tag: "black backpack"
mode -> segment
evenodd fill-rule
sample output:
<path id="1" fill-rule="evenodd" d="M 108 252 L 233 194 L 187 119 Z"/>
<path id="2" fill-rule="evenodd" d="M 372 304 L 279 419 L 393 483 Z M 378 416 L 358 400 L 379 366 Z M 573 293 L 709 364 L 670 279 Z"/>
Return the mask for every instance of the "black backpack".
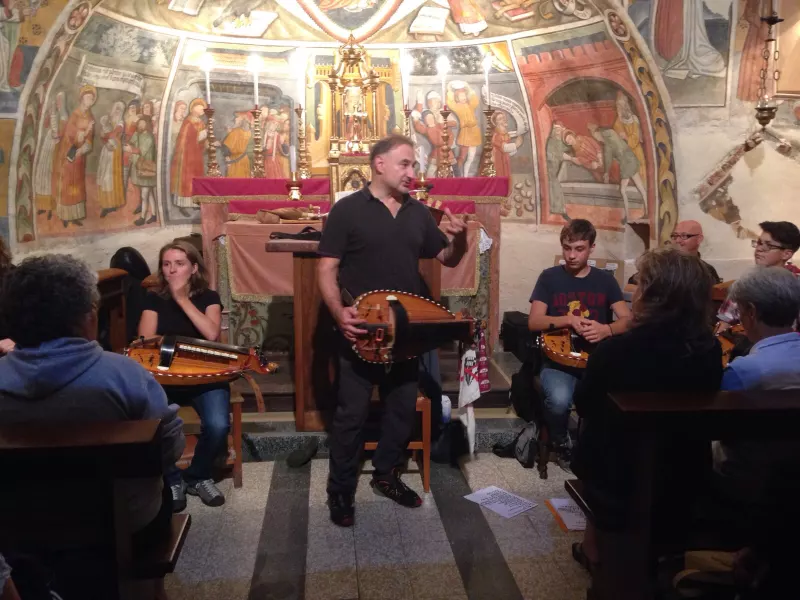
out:
<path id="1" fill-rule="evenodd" d="M 526 361 L 522 365 L 517 373 L 513 374 L 511 380 L 511 386 L 509 390 L 509 400 L 515 411 L 518 417 L 527 422 L 534 421 L 537 416 L 537 408 L 540 404 L 537 392 L 534 386 L 534 378 L 536 374 L 536 369 L 533 361 Z"/>

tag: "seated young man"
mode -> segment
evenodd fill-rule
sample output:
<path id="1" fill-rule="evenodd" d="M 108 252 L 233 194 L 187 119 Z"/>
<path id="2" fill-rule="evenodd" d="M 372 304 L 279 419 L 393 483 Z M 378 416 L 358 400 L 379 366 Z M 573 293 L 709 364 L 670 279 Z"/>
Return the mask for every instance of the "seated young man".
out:
<path id="1" fill-rule="evenodd" d="M 3 424 L 62 421 L 69 422 L 160 419 L 162 428 L 162 461 L 165 469 L 173 465 L 184 449 L 185 441 L 177 405 L 168 405 L 163 389 L 143 367 L 124 356 L 104 351 L 96 341 L 99 297 L 96 274 L 82 261 L 68 255 L 53 254 L 27 259 L 6 276 L 0 304 L 0 325 L 16 343 L 15 351 L 0 359 L 0 420 Z M 127 499 L 128 523 L 134 535 L 134 548 L 146 549 L 168 535 L 172 512 L 172 498 L 161 477 L 150 479 L 134 479 L 122 482 Z"/>
<path id="2" fill-rule="evenodd" d="M 574 219 L 561 230 L 560 238 L 565 264 L 546 269 L 540 274 L 530 299 L 531 305 L 528 323 L 529 330 L 537 332 L 565 328 L 572 329 L 589 343 L 596 343 L 627 330 L 631 313 L 624 299 L 619 285 L 611 273 L 587 265 L 595 246 L 596 230 L 588 220 Z M 545 359 L 541 371 L 540 378 L 544 396 L 544 419 L 549 431 L 551 443 L 556 451 L 558 464 L 567 470 L 571 459 L 571 444 L 568 433 L 568 422 L 574 388 L 581 375 L 581 369 L 570 368 Z M 615 314 L 618 321 L 612 321 Z"/>
<path id="3" fill-rule="evenodd" d="M 790 262 L 793 256 L 800 248 L 800 231 L 796 225 L 787 221 L 772 222 L 768 221 L 759 224 L 762 230 L 758 239 L 752 241 L 754 251 L 754 262 L 757 267 L 783 267 L 796 276 L 800 276 L 800 270 Z M 739 312 L 736 302 L 729 296 L 718 311 L 717 316 L 720 322 L 718 331 L 722 331 L 739 322 Z"/>

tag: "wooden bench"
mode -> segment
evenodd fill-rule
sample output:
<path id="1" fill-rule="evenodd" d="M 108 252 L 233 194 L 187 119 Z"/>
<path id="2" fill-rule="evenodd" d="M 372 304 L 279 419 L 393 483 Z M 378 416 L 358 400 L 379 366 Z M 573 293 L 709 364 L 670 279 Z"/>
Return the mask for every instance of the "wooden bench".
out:
<path id="1" fill-rule="evenodd" d="M 21 424 L 0 426 L 0 462 L 3 466 L 3 492 L 0 496 L 0 550 L 4 555 L 25 554 L 44 560 L 56 553 L 72 555 L 77 552 L 90 552 L 90 557 L 64 569 L 74 586 L 79 584 L 83 598 L 118 599 L 135 595 L 139 580 L 163 578 L 165 574 L 173 572 L 191 524 L 190 515 L 173 515 L 171 537 L 144 556 L 133 556 L 124 490 L 118 485 L 121 480 L 162 476 L 162 460 L 159 420 L 142 421 L 87 422 Z"/>
<path id="2" fill-rule="evenodd" d="M 422 476 L 424 492 L 430 492 L 430 464 L 431 442 L 431 403 L 430 399 L 420 393 L 417 398 L 416 406 L 416 410 L 421 416 L 422 425 L 421 428 L 421 439 L 417 440 L 413 440 L 408 444 L 407 449 L 413 450 Z M 365 450 L 373 450 L 377 449 L 377 442 L 368 440 L 365 444 Z M 421 451 L 422 458 L 419 460 L 419 451 Z"/>

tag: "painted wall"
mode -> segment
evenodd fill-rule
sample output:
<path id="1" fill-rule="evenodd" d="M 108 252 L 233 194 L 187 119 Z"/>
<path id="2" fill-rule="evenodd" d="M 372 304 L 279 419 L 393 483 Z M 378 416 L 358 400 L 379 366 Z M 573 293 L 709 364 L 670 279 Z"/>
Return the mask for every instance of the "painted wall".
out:
<path id="1" fill-rule="evenodd" d="M 600 232 L 596 256 L 618 260 L 629 273 L 645 245 L 627 222 L 647 222 L 653 245 L 666 238 L 680 216 L 699 220 L 707 233 L 702 254 L 728 279 L 751 264 L 750 240 L 762 219 L 800 220 L 800 206 L 792 196 L 800 171 L 797 153 L 779 153 L 777 140 L 766 139 L 749 152 L 736 152 L 756 129 L 752 106 L 758 94 L 764 29 L 759 20 L 762 0 L 542 0 L 531 4 L 506 0 L 103 0 L 8 2 L 0 21 L 0 231 L 18 258 L 46 251 L 73 251 L 101 269 L 119 246 L 137 247 L 152 265 L 161 243 L 198 229 L 199 213 L 186 197 L 192 177 L 205 173 L 205 78 L 198 59 L 208 49 L 216 63 L 209 79 L 216 119 L 217 157 L 225 176 L 242 176 L 253 161 L 252 76 L 247 70 L 247 57 L 256 53 L 265 69 L 259 81 L 266 171 L 278 177 L 287 173 L 289 148 L 297 140 L 296 106 L 307 107 L 307 132 L 315 171 L 325 172 L 330 120 L 330 93 L 325 81 L 337 47 L 352 33 L 365 45 L 380 77 L 381 133 L 404 126 L 403 108 L 407 103 L 422 168 L 432 173 L 439 158 L 442 129 L 450 131 L 456 175 L 475 175 L 484 139 L 488 104 L 494 108 L 493 154 L 498 171 L 511 177 L 512 193 L 505 207 L 501 264 L 501 310 L 527 310 L 527 299 L 540 270 L 552 265 L 560 229 L 567 218 L 590 217 Z M 793 100 L 784 100 L 773 129 L 791 145 L 800 141 L 800 113 Z M 452 67 L 444 87 L 434 64 L 440 53 L 449 57 Z M 398 65 L 406 52 L 414 61 L 409 81 L 403 81 Z M 485 54 L 492 56 L 488 91 L 480 64 Z M 438 112 L 443 97 L 454 111 L 446 123 Z M 785 29 L 781 43 L 790 50 L 796 45 Z"/>

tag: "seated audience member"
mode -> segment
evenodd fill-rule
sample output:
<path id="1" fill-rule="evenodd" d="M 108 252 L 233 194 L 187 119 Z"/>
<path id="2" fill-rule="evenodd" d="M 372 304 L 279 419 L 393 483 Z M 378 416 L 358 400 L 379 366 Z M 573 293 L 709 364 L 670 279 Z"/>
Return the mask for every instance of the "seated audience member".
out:
<path id="1" fill-rule="evenodd" d="M 159 257 L 158 285 L 146 295 L 139 327 L 139 335 L 148 338 L 156 336 L 173 335 L 216 341 L 220 337 L 222 308 L 219 294 L 208 287 L 206 268 L 196 248 L 185 242 L 175 242 L 162 247 Z M 165 390 L 170 400 L 179 404 L 192 403 L 201 419 L 201 431 L 191 464 L 183 473 L 173 464 L 166 476 L 171 490 L 175 512 L 181 512 L 186 506 L 186 493 L 198 496 L 207 506 L 222 506 L 226 500 L 212 479 L 212 469 L 216 459 L 227 449 L 227 438 L 230 425 L 230 388 L 227 382 L 188 386 L 166 386 Z"/>
<path id="2" fill-rule="evenodd" d="M 700 258 L 699 247 L 704 239 L 702 227 L 697 221 L 691 220 L 679 222 L 670 236 L 670 244 L 674 246 L 679 252 Z M 714 284 L 720 283 L 722 280 L 713 266 L 706 262 L 702 261 L 705 266 L 710 270 L 714 280 Z M 636 273 L 629 279 L 628 283 L 636 285 L 638 282 L 638 273 Z"/>
<path id="3" fill-rule="evenodd" d="M 532 292 L 528 326 L 531 331 L 570 328 L 592 344 L 622 333 L 627 329 L 630 313 L 619 286 L 611 273 L 588 265 L 589 257 L 595 248 L 596 230 L 588 220 L 574 219 L 561 230 L 560 238 L 565 264 L 545 269 L 540 275 Z M 544 417 L 559 466 L 569 469 L 572 445 L 568 433 L 568 422 L 575 386 L 582 374 L 582 370 L 563 366 L 545 358 L 542 365 L 540 379 L 543 393 Z M 619 319 L 613 323 L 613 314 Z"/>
<path id="4" fill-rule="evenodd" d="M 584 484 L 589 502 L 595 513 L 595 524 L 587 524 L 584 542 L 573 544 L 573 557 L 587 568 L 598 561 L 595 527 L 602 530 L 624 525 L 629 496 L 633 488 L 634 460 L 629 435 L 616 424 L 605 400 L 610 391 L 713 391 L 718 389 L 722 375 L 721 349 L 711 330 L 711 275 L 699 258 L 670 249 L 659 249 L 646 252 L 637 261 L 640 281 L 632 300 L 633 320 L 629 330 L 604 342 L 590 355 L 583 379 L 576 386 L 574 398 L 578 412 L 583 420 L 576 452 L 572 463 L 573 471 Z M 663 507 L 680 512 L 687 504 L 687 489 L 692 489 L 692 481 L 705 477 L 703 457 L 708 457 L 708 445 L 701 440 L 680 439 L 660 453 L 656 498 L 656 514 L 661 514 Z M 657 522 L 657 534 L 670 531 L 671 524 L 681 521 L 663 518 Z"/>
<path id="5" fill-rule="evenodd" d="M 83 262 L 71 256 L 55 254 L 26 259 L 6 277 L 4 294 L 0 302 L 0 323 L 17 344 L 16 350 L 0 360 L 0 421 L 4 424 L 63 421 L 75 422 L 160 419 L 162 423 L 163 462 L 165 466 L 175 464 L 185 445 L 181 419 L 177 417 L 177 406 L 168 404 L 162 388 L 144 368 L 124 356 L 104 351 L 96 341 L 99 294 L 96 285 L 96 274 Z M 134 532 L 134 547 L 145 547 L 155 543 L 168 533 L 171 520 L 171 496 L 160 478 L 124 481 L 127 496 L 130 528 Z"/>
<path id="6" fill-rule="evenodd" d="M 0 556 L 0 600 L 19 600 L 19 596 L 12 580 L 11 579 L 11 570 L 1 554 Z"/>
<path id="7" fill-rule="evenodd" d="M 0 238 L 0 288 L 3 277 L 13 268 L 11 256 L 1 236 Z M 13 341 L 6 336 L 4 331 L 0 328 L 0 356 L 4 355 L 13 350 L 15 345 Z"/>
<path id="8" fill-rule="evenodd" d="M 759 224 L 762 230 L 758 240 L 753 240 L 754 256 L 754 262 L 757 267 L 782 267 L 796 276 L 800 275 L 800 270 L 789 261 L 800 247 L 800 231 L 796 225 L 788 221 L 772 222 L 767 221 Z M 739 321 L 738 308 L 735 301 L 729 296 L 718 311 L 717 317 L 720 321 L 719 330 L 724 330 Z"/>

